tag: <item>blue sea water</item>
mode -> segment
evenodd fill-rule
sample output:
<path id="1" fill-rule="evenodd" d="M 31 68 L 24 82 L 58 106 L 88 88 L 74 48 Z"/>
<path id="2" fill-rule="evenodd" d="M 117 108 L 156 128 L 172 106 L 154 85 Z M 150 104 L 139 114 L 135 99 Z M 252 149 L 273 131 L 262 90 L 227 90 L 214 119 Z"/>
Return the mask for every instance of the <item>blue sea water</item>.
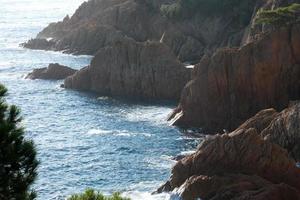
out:
<path id="1" fill-rule="evenodd" d="M 167 102 L 138 102 L 109 98 L 60 88 L 61 81 L 28 80 L 24 79 L 25 75 L 35 68 L 43 67 L 56 62 L 78 69 L 89 64 L 91 56 L 74 56 L 55 52 L 30 50 L 21 48 L 19 44 L 33 37 L 49 23 L 60 20 L 67 14 L 72 14 L 84 0 L 0 0 L 0 82 L 5 84 L 9 90 L 8 101 L 17 105 L 21 108 L 24 119 L 23 124 L 26 128 L 26 137 L 33 139 L 37 147 L 39 159 L 41 163 L 38 170 L 39 175 L 34 187 L 38 194 L 38 200 L 63 199 L 73 193 L 81 192 L 86 188 L 96 188 L 108 194 L 114 191 L 121 191 L 125 195 L 137 200 L 156 199 L 167 199 L 167 195 L 153 196 L 149 194 L 169 177 L 171 168 L 174 163 L 171 158 L 184 151 L 194 149 L 198 141 L 183 134 L 177 129 L 168 125 L 165 119 L 175 104 Z"/>

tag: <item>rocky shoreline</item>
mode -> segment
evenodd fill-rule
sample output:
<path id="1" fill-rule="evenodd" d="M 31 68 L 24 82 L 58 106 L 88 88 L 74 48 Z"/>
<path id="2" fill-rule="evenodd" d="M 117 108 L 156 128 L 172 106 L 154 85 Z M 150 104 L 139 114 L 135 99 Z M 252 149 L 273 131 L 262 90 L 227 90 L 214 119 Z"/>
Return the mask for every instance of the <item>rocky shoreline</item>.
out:
<path id="1" fill-rule="evenodd" d="M 39 33 L 37 37 L 22 45 L 27 48 L 61 51 L 68 53 L 95 55 L 90 65 L 64 77 L 64 88 L 88 91 L 111 96 L 127 96 L 139 98 L 181 100 L 169 119 L 173 125 L 184 127 L 200 127 L 205 129 L 207 134 L 225 132 L 225 134 L 213 136 L 202 143 L 194 154 L 179 159 L 172 171 L 172 176 L 157 192 L 177 191 L 183 200 L 193 200 L 199 198 L 206 200 L 246 199 L 261 200 L 271 197 L 275 200 L 300 200 L 300 169 L 295 165 L 300 159 L 300 125 L 300 102 L 294 101 L 300 99 L 300 24 L 296 23 L 281 27 L 258 25 L 254 22 L 260 9 L 272 9 L 298 2 L 297 0 L 256 0 L 247 5 L 251 15 L 241 21 L 235 12 L 227 12 L 212 15 L 200 13 L 189 18 L 173 19 L 164 16 L 159 9 L 164 5 L 170 5 L 177 0 L 91 0 L 82 4 L 72 17 L 67 16 L 63 21 L 51 24 Z"/>
<path id="2" fill-rule="evenodd" d="M 247 121 L 234 131 L 228 134 L 219 135 L 213 136 L 206 140 L 200 145 L 195 153 L 180 160 L 174 167 L 169 181 L 158 190 L 158 192 L 178 190 L 179 194 L 183 200 L 194 200 L 198 198 L 206 200 L 246 199 L 259 200 L 272 198 L 278 200 L 296 200 L 300 198 L 300 169 L 296 165 L 296 161 L 300 161 L 299 153 L 300 131 L 300 102 L 295 102 L 293 105 L 279 113 L 272 109 L 263 110 Z"/>
<path id="3" fill-rule="evenodd" d="M 207 129 L 209 132 L 222 131 L 223 129 L 232 130 L 255 113 L 262 109 L 271 107 L 280 110 L 286 108 L 291 100 L 296 100 L 300 98 L 300 84 L 299 80 L 300 74 L 300 39 L 299 35 L 300 29 L 300 24 L 291 26 L 260 35 L 261 38 L 240 48 L 233 49 L 231 48 L 221 49 L 211 56 L 204 56 L 198 65 L 196 65 L 192 73 L 192 79 L 184 88 L 178 108 L 174 110 L 173 117 L 182 112 L 182 115 L 176 119 L 171 119 L 175 125 L 184 126 L 200 126 Z"/>

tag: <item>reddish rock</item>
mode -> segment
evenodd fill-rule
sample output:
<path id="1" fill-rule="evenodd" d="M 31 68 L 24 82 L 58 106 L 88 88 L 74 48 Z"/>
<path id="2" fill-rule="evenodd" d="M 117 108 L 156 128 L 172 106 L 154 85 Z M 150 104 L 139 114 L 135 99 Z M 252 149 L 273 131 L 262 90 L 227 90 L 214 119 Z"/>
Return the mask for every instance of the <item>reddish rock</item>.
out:
<path id="1" fill-rule="evenodd" d="M 206 200 L 247 200 L 245 199 L 258 200 L 270 199 L 279 200 L 296 200 L 300 199 L 300 169 L 296 167 L 295 159 L 299 161 L 300 128 L 300 102 L 290 102 L 290 106 L 280 113 L 273 109 L 262 110 L 244 123 L 232 133 L 228 134 L 212 136 L 204 141 L 198 148 L 196 153 L 183 158 L 174 166 L 170 180 L 158 190 L 158 192 L 169 191 L 179 188 L 177 191 L 184 200 L 192 200 L 199 198 Z"/>
<path id="2" fill-rule="evenodd" d="M 87 90 L 107 95 L 150 98 L 165 99 L 179 99 L 181 91 L 190 78 L 190 70 L 184 67 L 184 65 L 177 60 L 175 56 L 165 44 L 157 42 L 138 43 L 131 39 L 127 39 L 116 42 L 113 46 L 100 49 L 95 57 L 92 61 L 91 65 L 78 72 L 73 76 L 69 77 L 65 80 L 65 88 Z"/>
<path id="3" fill-rule="evenodd" d="M 273 119 L 269 126 L 264 129 L 261 133 L 261 135 L 266 138 L 265 139 L 269 141 L 277 144 L 284 148 L 289 152 L 290 156 L 291 157 L 298 161 L 300 161 L 300 103 L 298 102 L 278 114 L 278 116 Z"/>
<path id="4" fill-rule="evenodd" d="M 251 176 L 239 174 L 226 174 L 221 176 L 194 176 L 190 178 L 183 184 L 179 190 L 181 196 L 183 200 L 194 200 L 200 197 L 203 200 L 233 200 L 231 199 L 240 200 L 244 200 L 248 199 L 255 200 L 263 200 L 267 199 L 278 200 L 296 200 L 300 199 L 300 195 L 299 191 L 292 187 L 286 184 L 274 184 L 258 176 Z"/>
<path id="5" fill-rule="evenodd" d="M 271 197 L 273 199 L 283 200 L 288 199 L 295 200 L 299 199 L 300 183 L 300 169 L 296 167 L 295 161 L 289 158 L 287 151 L 279 146 L 264 139 L 257 133 L 256 129 L 251 128 L 249 129 L 239 129 L 229 134 L 217 135 L 205 140 L 199 147 L 195 153 L 182 159 L 174 166 L 170 180 L 157 191 L 171 191 L 179 187 L 179 193 L 184 200 L 191 200 L 196 198 L 217 200 L 235 199 L 239 200 L 246 199 L 267 199 Z M 270 113 L 275 113 L 270 110 L 263 114 Z"/>
<path id="6" fill-rule="evenodd" d="M 300 169 L 297 168 L 295 162 L 289 159 L 287 152 L 283 149 L 276 145 L 264 140 L 260 137 L 255 129 L 250 129 L 246 130 L 238 130 L 229 134 L 219 135 L 211 139 L 204 141 L 199 148 L 196 153 L 183 159 L 176 164 L 172 171 L 171 183 L 172 189 L 181 186 L 185 181 L 185 180 L 194 175 L 212 175 L 226 173 L 240 173 L 256 175 L 260 176 L 274 183 L 285 183 L 300 189 Z"/>
<path id="7" fill-rule="evenodd" d="M 176 113 L 182 113 L 174 122 L 175 125 L 184 126 L 196 126 L 205 128 L 211 132 L 225 129 L 232 130 L 242 123 L 242 122 L 262 109 L 273 107 L 277 110 L 281 110 L 287 106 L 289 101 L 300 98 L 300 65 L 299 61 L 300 53 L 300 48 L 297 42 L 300 38 L 299 30 L 300 25 L 295 25 L 290 28 L 283 28 L 266 35 L 260 39 L 238 49 L 222 49 L 218 51 L 211 57 L 205 56 L 195 68 L 193 72 L 193 78 L 186 86 L 182 92 L 180 104 L 172 116 L 176 116 Z"/>
<path id="8" fill-rule="evenodd" d="M 46 68 L 34 69 L 33 72 L 29 73 L 26 77 L 28 79 L 41 79 L 58 80 L 65 79 L 65 78 L 74 74 L 77 70 L 75 70 L 66 66 L 61 65 L 56 63 L 57 64 L 48 64 L 50 65 Z"/>

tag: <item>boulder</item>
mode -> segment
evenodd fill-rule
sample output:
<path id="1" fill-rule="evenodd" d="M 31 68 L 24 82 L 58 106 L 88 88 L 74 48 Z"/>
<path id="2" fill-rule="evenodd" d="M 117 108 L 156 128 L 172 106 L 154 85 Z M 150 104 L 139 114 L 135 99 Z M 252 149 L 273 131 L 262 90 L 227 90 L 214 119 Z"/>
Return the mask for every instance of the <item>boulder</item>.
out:
<path id="1" fill-rule="evenodd" d="M 288 108 L 284 110 L 275 117 L 269 125 L 269 126 L 264 129 L 261 133 L 261 134 L 265 139 L 269 141 L 277 144 L 286 149 L 289 153 L 291 158 L 293 158 L 297 161 L 299 162 L 300 160 L 300 103 L 298 102 Z"/>
<path id="2" fill-rule="evenodd" d="M 235 129 L 245 120 L 252 116 L 260 110 L 272 107 L 277 110 L 281 110 L 288 106 L 290 100 L 295 100 L 300 98 L 300 64 L 299 59 L 300 55 L 299 36 L 300 25 L 298 24 L 291 27 L 282 28 L 266 34 L 258 40 L 248 44 L 240 48 L 227 48 L 218 50 L 213 56 L 204 56 L 199 64 L 196 65 L 192 74 L 192 79 L 185 87 L 182 93 L 180 103 L 171 116 L 174 125 L 183 126 L 190 126 L 201 127 L 212 133 L 226 129 L 230 131 Z"/>
<path id="3" fill-rule="evenodd" d="M 256 129 L 251 128 L 249 129 L 239 129 L 229 134 L 219 135 L 207 139 L 200 145 L 195 153 L 182 159 L 176 164 L 172 170 L 172 175 L 169 181 L 158 190 L 161 191 L 171 191 L 179 187 L 179 193 L 184 200 L 190 200 L 198 198 L 205 199 L 263 199 L 267 197 L 272 197 L 272 194 L 282 194 L 275 197 L 281 199 L 298 199 L 300 194 L 300 169 L 296 167 L 295 161 L 289 158 L 288 153 L 283 148 L 264 139 L 257 133 Z"/>
<path id="4" fill-rule="evenodd" d="M 48 64 L 50 65 L 46 68 L 44 68 L 34 69 L 33 72 L 29 73 L 26 77 L 26 79 L 42 79 L 55 80 L 59 80 L 64 79 L 69 76 L 73 75 L 77 70 L 75 70 L 66 66 L 61 65 L 56 63 L 57 64 Z"/>
<path id="5" fill-rule="evenodd" d="M 65 80 L 64 84 L 66 88 L 91 91 L 106 95 L 136 97 L 155 99 L 171 99 L 169 100 L 179 99 L 181 91 L 190 78 L 190 69 L 187 69 L 176 57 L 165 44 L 158 42 L 137 42 L 129 38 L 126 38 L 115 43 L 114 45 L 100 49 L 92 61 L 91 65 L 81 70 Z"/>
<path id="6" fill-rule="evenodd" d="M 228 134 L 211 136 L 203 141 L 194 154 L 183 157 L 173 168 L 171 179 L 158 190 L 158 192 L 171 191 L 177 188 L 177 193 L 185 200 L 192 200 L 199 198 L 206 200 L 220 200 L 233 199 L 240 200 L 249 199 L 253 200 L 274 199 L 283 200 L 287 199 L 292 200 L 296 200 L 300 199 L 300 170 L 296 165 L 296 161 L 300 160 L 299 152 L 300 146 L 300 124 L 300 101 L 290 102 L 290 106 L 281 112 L 278 112 L 274 109 L 266 109 L 259 112 L 241 125 L 234 131 Z"/>
<path id="7" fill-rule="evenodd" d="M 283 183 L 277 184 L 272 183 L 258 176 L 252 176 L 240 174 L 226 174 L 224 175 L 204 176 L 202 175 L 198 176 L 194 176 L 190 178 L 181 186 L 179 195 L 181 196 L 183 200 L 194 200 L 200 197 L 204 200 L 210 200 L 208 199 L 219 200 L 244 200 L 248 199 L 255 200 L 263 200 L 267 199 L 278 200 L 296 200 L 300 199 L 300 192 L 294 188 L 288 185 Z"/>
<path id="8" fill-rule="evenodd" d="M 266 109 L 261 111 L 242 124 L 237 130 L 249 129 L 250 128 L 255 128 L 262 137 L 266 140 L 276 144 L 287 150 L 291 158 L 299 162 L 300 160 L 300 123 L 299 125 L 300 120 L 299 116 L 300 116 L 300 101 L 296 101 L 290 103 L 289 107 L 285 109 L 281 112 L 278 112 L 274 109 Z"/>

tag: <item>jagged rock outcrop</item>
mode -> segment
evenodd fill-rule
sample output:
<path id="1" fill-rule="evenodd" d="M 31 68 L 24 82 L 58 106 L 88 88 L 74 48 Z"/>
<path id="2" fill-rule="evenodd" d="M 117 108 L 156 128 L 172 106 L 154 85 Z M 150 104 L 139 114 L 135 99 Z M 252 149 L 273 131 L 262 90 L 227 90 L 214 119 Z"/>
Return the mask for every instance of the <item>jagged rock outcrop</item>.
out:
<path id="1" fill-rule="evenodd" d="M 171 191 L 177 188 L 177 193 L 185 200 L 193 200 L 199 198 L 206 200 L 225 200 L 229 199 L 242 200 L 246 199 L 257 200 L 269 199 L 276 200 L 296 200 L 300 199 L 300 169 L 296 167 L 295 160 L 299 161 L 300 111 L 300 102 L 294 102 L 287 108 L 279 113 L 272 109 L 262 110 L 244 123 L 232 133 L 214 136 L 207 139 L 200 145 L 195 153 L 182 159 L 174 166 L 170 180 L 157 191 Z"/>
<path id="2" fill-rule="evenodd" d="M 290 100 L 295 100 L 300 98 L 300 33 L 300 25 L 297 24 L 290 27 L 278 29 L 261 37 L 260 39 L 240 48 L 232 49 L 224 49 L 218 50 L 212 57 L 204 56 L 199 64 L 195 66 L 192 75 L 192 80 L 187 84 L 182 93 L 180 104 L 171 117 L 175 125 L 184 126 L 194 126 L 203 127 L 211 131 L 219 131 L 223 129 L 227 129 L 231 130 L 237 127 L 243 121 L 262 109 L 273 107 L 277 110 L 281 110 L 287 106 Z"/>
<path id="3" fill-rule="evenodd" d="M 221 176 L 194 176 L 190 178 L 179 189 L 180 193 L 179 193 L 183 200 L 195 200 L 199 196 L 204 200 L 212 199 L 215 200 L 243 200 L 247 199 L 252 200 L 264 200 L 268 199 L 277 200 L 296 200 L 300 199 L 300 195 L 299 191 L 292 187 L 288 185 L 283 183 L 275 184 L 262 178 L 258 176 L 251 176 L 239 174 L 240 175 L 229 174 Z"/>
<path id="4" fill-rule="evenodd" d="M 298 103 L 292 106 L 291 106 L 280 113 L 274 118 L 267 128 L 264 129 L 261 133 L 261 135 L 266 138 L 265 139 L 269 141 L 277 144 L 284 148 L 289 152 L 290 156 L 298 161 L 300 161 L 300 103 Z"/>
<path id="5" fill-rule="evenodd" d="M 26 77 L 28 79 L 38 79 L 55 80 L 61 80 L 66 78 L 69 76 L 73 75 L 77 70 L 75 70 L 66 66 L 61 65 L 57 63 L 53 64 L 48 64 L 50 65 L 46 68 L 44 68 L 34 69 L 33 72 L 29 73 Z"/>
<path id="6" fill-rule="evenodd" d="M 300 160 L 300 150 L 299 152 L 300 146 L 300 101 L 291 102 L 289 107 L 285 109 L 280 113 L 273 109 L 269 109 L 263 110 L 258 113 L 254 116 L 242 124 L 237 130 L 244 129 L 255 128 L 262 137 L 266 140 L 276 144 L 287 150 L 291 158 L 292 158 L 299 162 Z"/>
<path id="7" fill-rule="evenodd" d="M 104 48 L 99 50 L 94 59 L 92 60 L 91 65 L 81 70 L 72 76 L 67 78 L 64 85 L 67 88 L 83 90 L 87 90 L 107 95 L 150 98 L 165 99 L 178 99 L 180 96 L 181 90 L 190 78 L 190 70 L 186 68 L 182 63 L 177 60 L 174 54 L 172 54 L 168 47 L 162 43 L 156 42 L 148 42 L 144 43 L 136 42 L 134 40 L 127 38 L 126 40 L 122 40 L 109 47 Z"/>
<path id="8" fill-rule="evenodd" d="M 174 166 L 170 180 L 158 190 L 159 192 L 166 191 L 171 191 L 176 188 L 183 200 L 192 200 L 199 198 L 205 200 L 248 199 L 255 200 L 270 199 L 286 200 L 284 199 L 296 200 L 300 199 L 300 169 L 296 167 L 295 160 L 300 161 L 299 152 L 300 102 L 294 102 L 287 108 L 279 113 L 272 109 L 262 110 L 244 123 L 232 133 L 213 136 L 206 140 L 200 145 L 195 153 L 182 159 Z"/>
<path id="9" fill-rule="evenodd" d="M 52 40 L 42 39 L 38 39 L 39 38 L 35 39 L 32 39 L 25 43 L 24 43 L 20 45 L 26 48 L 29 48 L 39 50 L 52 50 L 52 49 L 55 44 L 56 43 Z"/>
<path id="10" fill-rule="evenodd" d="M 193 17 L 178 19 L 170 19 L 162 15 L 160 9 L 161 5 L 166 4 L 174 3 L 176 0 L 157 0 L 153 1 L 145 0 L 89 0 L 80 6 L 72 17 L 66 17 L 63 21 L 56 23 L 52 23 L 37 35 L 37 39 L 53 38 L 53 43 L 51 48 L 57 50 L 63 50 L 68 53 L 83 54 L 89 54 L 94 55 L 99 49 L 110 45 L 124 37 L 129 37 L 139 42 L 144 42 L 148 40 L 160 41 L 169 46 L 172 51 L 178 58 L 181 62 L 198 62 L 204 53 L 212 52 L 217 48 L 227 46 L 239 46 L 247 39 L 246 33 L 250 26 L 251 18 L 251 14 L 242 20 L 238 19 L 237 12 L 228 12 L 221 14 L 216 14 L 210 15 L 199 13 Z M 265 5 L 268 0 L 254 0 L 249 6 L 250 13 L 253 9 L 253 17 L 258 9 Z M 25 46 L 29 48 L 35 48 L 34 42 L 31 41 Z"/>

